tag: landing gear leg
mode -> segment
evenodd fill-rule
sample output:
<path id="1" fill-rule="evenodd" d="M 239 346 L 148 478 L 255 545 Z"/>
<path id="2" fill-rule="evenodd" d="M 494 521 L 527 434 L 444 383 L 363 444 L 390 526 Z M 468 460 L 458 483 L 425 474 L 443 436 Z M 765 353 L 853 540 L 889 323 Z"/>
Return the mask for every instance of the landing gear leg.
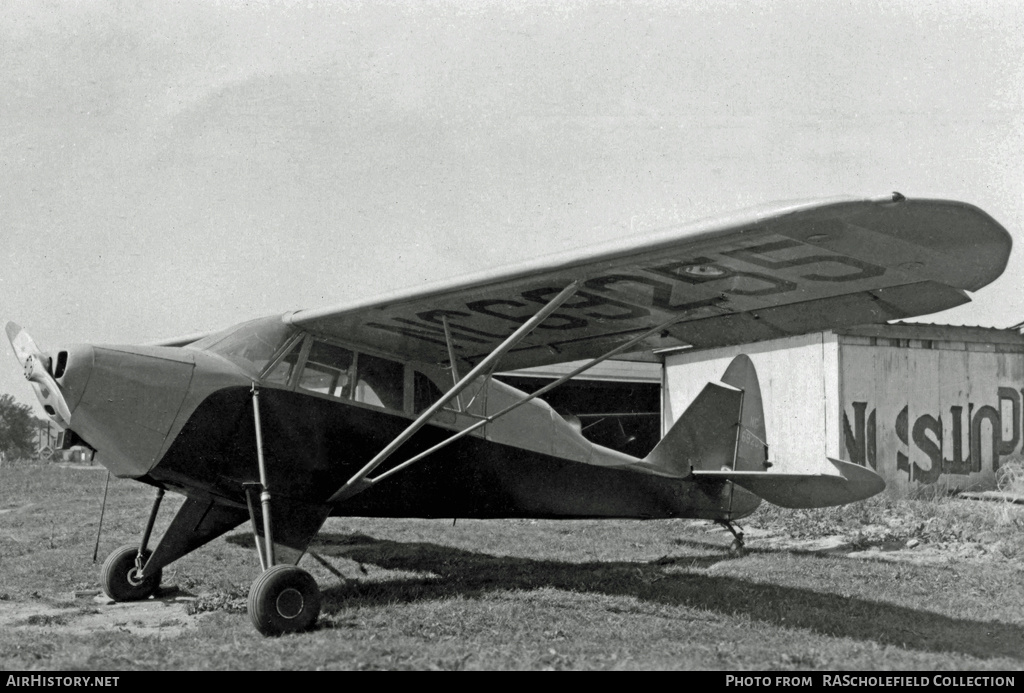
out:
<path id="1" fill-rule="evenodd" d="M 716 521 L 730 531 L 734 535 L 734 540 L 730 545 L 729 552 L 732 557 L 743 557 L 746 553 L 743 532 L 738 530 L 731 521 Z"/>
<path id="2" fill-rule="evenodd" d="M 135 601 L 146 599 L 157 592 L 162 576 L 160 568 L 145 574 L 143 569 L 152 552 L 148 548 L 148 544 L 163 495 L 164 489 L 158 489 L 156 497 L 139 546 L 128 545 L 118 548 L 108 556 L 101 569 L 101 582 L 104 592 L 116 602 Z"/>
<path id="3" fill-rule="evenodd" d="M 252 623 L 262 635 L 273 636 L 304 631 L 312 627 L 317 621 L 321 607 L 321 595 L 315 580 L 309 573 L 294 565 L 275 565 L 275 549 L 271 516 L 271 498 L 264 460 L 258 389 L 254 383 L 252 391 L 261 493 L 260 497 L 265 544 L 260 545 L 255 510 L 249 489 L 247 494 L 250 516 L 263 570 L 251 586 L 247 606 Z"/>

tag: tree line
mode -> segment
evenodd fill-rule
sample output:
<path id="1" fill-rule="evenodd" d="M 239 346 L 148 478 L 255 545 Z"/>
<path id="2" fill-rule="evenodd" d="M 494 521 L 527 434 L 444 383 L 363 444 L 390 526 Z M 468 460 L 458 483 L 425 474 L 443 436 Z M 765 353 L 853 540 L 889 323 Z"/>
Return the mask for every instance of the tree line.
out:
<path id="1" fill-rule="evenodd" d="M 33 415 L 31 406 L 18 402 L 11 394 L 0 394 L 0 453 L 7 459 L 12 459 L 33 457 L 36 453 L 36 431 L 41 422 Z"/>

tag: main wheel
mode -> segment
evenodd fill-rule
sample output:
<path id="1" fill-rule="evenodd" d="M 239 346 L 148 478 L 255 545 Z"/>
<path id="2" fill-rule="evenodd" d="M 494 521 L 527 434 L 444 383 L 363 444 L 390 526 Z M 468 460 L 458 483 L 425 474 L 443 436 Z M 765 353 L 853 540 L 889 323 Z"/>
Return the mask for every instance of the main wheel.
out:
<path id="1" fill-rule="evenodd" d="M 116 602 L 136 601 L 145 599 L 155 594 L 160 584 L 162 573 L 159 569 L 143 578 L 139 579 L 135 561 L 138 551 L 138 546 L 126 545 L 117 549 L 108 556 L 101 569 L 101 582 L 104 592 Z M 147 550 L 143 555 L 143 564 L 149 557 L 151 552 Z"/>
<path id="2" fill-rule="evenodd" d="M 310 574 L 298 567 L 289 565 L 276 565 L 263 572 L 252 584 L 248 599 L 248 610 L 252 623 L 261 634 L 271 636 L 303 631 L 313 626 L 317 619 L 321 608 L 321 595 L 315 580 Z"/>

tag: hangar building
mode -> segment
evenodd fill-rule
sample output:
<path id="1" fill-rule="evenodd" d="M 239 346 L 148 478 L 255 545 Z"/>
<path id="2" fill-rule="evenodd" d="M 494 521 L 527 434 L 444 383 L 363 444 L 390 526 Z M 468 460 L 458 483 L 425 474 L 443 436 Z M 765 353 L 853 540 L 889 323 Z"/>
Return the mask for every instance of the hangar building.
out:
<path id="1" fill-rule="evenodd" d="M 1009 458 L 1022 455 L 1022 395 L 1024 391 L 1024 337 L 1016 330 L 899 323 L 858 327 L 730 347 L 665 354 L 662 428 L 669 426 L 708 381 L 720 378 L 731 358 L 740 353 L 748 354 L 759 371 L 771 457 L 778 470 L 801 470 L 829 455 L 874 468 L 894 491 L 905 492 L 930 483 L 957 490 L 994 488 L 996 469 Z"/>

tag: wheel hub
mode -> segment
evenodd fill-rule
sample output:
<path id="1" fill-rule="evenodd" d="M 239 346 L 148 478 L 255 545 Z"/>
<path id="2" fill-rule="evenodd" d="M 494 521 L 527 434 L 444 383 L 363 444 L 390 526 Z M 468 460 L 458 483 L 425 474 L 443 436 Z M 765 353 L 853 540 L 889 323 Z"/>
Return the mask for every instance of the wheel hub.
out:
<path id="1" fill-rule="evenodd" d="M 276 608 L 279 615 L 287 619 L 293 619 L 299 616 L 302 612 L 304 605 L 304 598 L 300 591 L 290 587 L 283 590 L 278 596 L 276 600 Z"/>

